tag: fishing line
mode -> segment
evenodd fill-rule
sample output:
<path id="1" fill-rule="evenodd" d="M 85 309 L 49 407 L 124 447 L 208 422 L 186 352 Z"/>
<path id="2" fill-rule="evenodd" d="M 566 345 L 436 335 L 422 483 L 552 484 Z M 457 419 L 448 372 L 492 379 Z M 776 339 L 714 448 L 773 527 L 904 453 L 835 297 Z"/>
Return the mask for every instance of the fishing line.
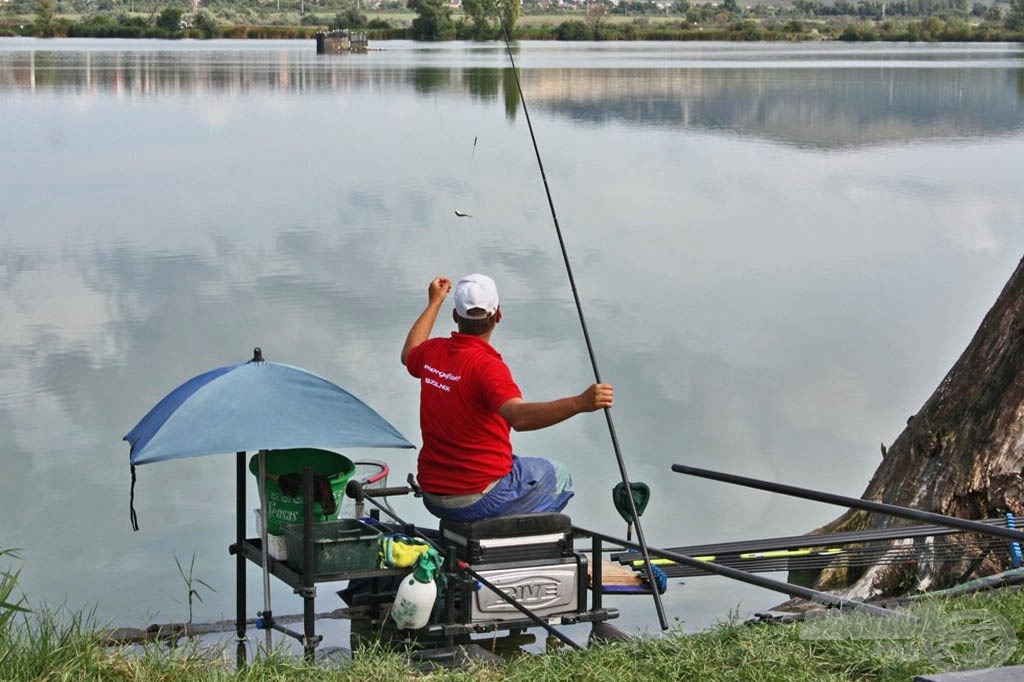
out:
<path id="1" fill-rule="evenodd" d="M 502 15 L 500 22 L 503 36 L 513 75 L 534 150 L 571 289 L 596 382 L 602 383 L 600 373 L 562 233 L 529 113 L 526 100 L 519 77 L 511 48 L 508 28 Z M 666 631 L 669 627 L 659 593 L 656 587 L 657 583 L 635 502 L 632 495 L 627 495 L 630 511 L 645 564 L 647 577 L 655 603 L 661 629 Z M 609 408 L 604 408 L 604 412 L 622 483 L 626 490 L 631 490 L 632 485 L 629 479 Z"/>
<path id="2" fill-rule="evenodd" d="M 470 168 L 468 175 L 472 177 L 476 176 L 475 169 L 475 152 L 478 140 L 478 136 L 474 136 L 469 164 Z M 465 184 L 468 197 L 474 201 L 478 195 L 476 188 L 471 188 L 468 180 Z M 455 207 L 454 212 L 455 216 L 462 218 L 468 218 L 473 216 L 468 211 Z"/>

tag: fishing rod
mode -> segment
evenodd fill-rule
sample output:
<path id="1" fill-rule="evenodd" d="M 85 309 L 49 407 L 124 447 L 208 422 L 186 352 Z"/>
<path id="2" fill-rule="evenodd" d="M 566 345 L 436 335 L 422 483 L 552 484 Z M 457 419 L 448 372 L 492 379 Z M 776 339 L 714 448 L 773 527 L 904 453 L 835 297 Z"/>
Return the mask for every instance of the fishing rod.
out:
<path id="1" fill-rule="evenodd" d="M 925 548 L 914 546 L 904 546 L 861 549 L 829 548 L 822 550 L 797 550 L 722 557 L 702 556 L 676 551 L 702 561 L 709 561 L 743 570 L 750 573 L 791 572 L 796 571 L 819 571 L 833 565 L 838 561 L 843 568 L 864 567 L 883 565 L 898 565 L 926 561 L 932 563 L 942 563 L 965 558 L 965 553 L 960 546 L 948 543 L 938 546 L 933 545 Z M 655 563 L 668 578 L 701 577 L 708 574 L 695 568 L 679 565 L 672 561 L 655 559 Z M 980 560 L 1003 545 L 982 547 L 971 559 Z M 640 568 L 641 561 L 637 560 L 634 564 Z"/>
<path id="2" fill-rule="evenodd" d="M 767 552 L 778 550 L 801 548 L 814 548 L 819 549 L 831 546 L 854 545 L 880 541 L 914 539 L 929 537 L 937 538 L 964 532 L 959 530 L 940 525 L 922 525 L 918 526 L 900 526 L 887 528 L 809 535 L 800 535 L 685 546 L 669 547 L 668 550 L 696 557 L 706 556 L 739 555 L 744 553 Z M 639 566 L 639 554 L 634 552 L 626 552 L 613 558 Z M 1006 519 L 994 518 L 979 521 L 988 525 L 1002 525 L 1010 528 Z"/>
<path id="3" fill-rule="evenodd" d="M 671 469 L 675 472 L 695 476 L 810 500 L 922 521 L 986 535 L 998 536 L 1019 542 L 1024 541 L 1024 532 L 1006 527 L 991 525 L 984 522 L 968 520 L 936 513 L 885 503 L 844 496 L 783 484 L 776 483 L 673 463 Z"/>
<path id="4" fill-rule="evenodd" d="M 650 551 L 659 557 L 712 574 L 718 575 L 791 596 L 798 596 L 810 601 L 829 607 L 837 607 L 871 615 L 892 616 L 895 612 L 867 603 L 845 598 L 798 585 L 779 581 L 767 578 L 729 566 L 699 559 L 670 550 L 654 548 Z M 576 527 L 577 532 L 608 542 L 631 548 L 638 549 L 638 544 L 601 533 Z"/>
<path id="5" fill-rule="evenodd" d="M 562 234 L 529 112 L 511 48 L 508 28 L 502 15 L 500 22 L 507 52 L 541 176 L 564 263 L 596 383 L 603 383 L 591 340 L 564 239 Z M 646 566 L 647 579 L 652 588 L 657 584 L 647 547 L 647 543 L 640 522 L 640 517 L 633 494 L 625 495 L 628 500 L 628 508 L 637 533 L 637 538 Z M 625 490 L 630 491 L 633 487 L 628 475 L 609 408 L 603 408 L 621 480 Z M 666 631 L 669 626 L 658 589 L 651 589 L 661 629 Z"/>

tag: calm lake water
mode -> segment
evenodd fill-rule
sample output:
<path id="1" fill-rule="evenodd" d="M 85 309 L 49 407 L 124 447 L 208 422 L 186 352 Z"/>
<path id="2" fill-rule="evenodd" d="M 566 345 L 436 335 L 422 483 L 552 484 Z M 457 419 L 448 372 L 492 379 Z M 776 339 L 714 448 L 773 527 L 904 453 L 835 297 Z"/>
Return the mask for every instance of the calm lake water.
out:
<path id="1" fill-rule="evenodd" d="M 233 617 L 234 457 L 218 456 L 140 466 L 135 500 L 142 531 L 130 528 L 128 446 L 120 439 L 166 392 L 201 371 L 247 359 L 258 345 L 268 359 L 307 368 L 351 390 L 418 444 L 417 387 L 398 362 L 399 349 L 433 276 L 487 272 L 499 282 L 505 316 L 493 339 L 529 399 L 548 399 L 582 390 L 593 377 L 526 123 L 501 44 L 383 42 L 366 55 L 317 57 L 312 42 L 146 42 L 3 39 L 0 53 L 0 547 L 22 547 L 22 585 L 31 602 L 95 607 L 100 620 L 131 627 L 186 618 L 185 589 L 175 556 L 210 586 L 194 616 L 200 622 Z M 682 477 L 669 469 L 676 462 L 859 496 L 880 461 L 879 443 L 891 443 L 951 367 L 1021 257 L 1024 240 L 1024 49 L 1018 45 L 522 43 L 515 58 L 602 375 L 616 385 L 615 426 L 631 479 L 649 482 L 654 494 L 642 522 L 650 544 L 665 546 L 799 534 L 833 519 L 842 509 Z M 624 533 L 609 492 L 619 477 L 605 419 L 597 413 L 512 439 L 518 452 L 562 458 L 576 475 L 578 494 L 567 510 L 581 526 Z M 690 631 L 772 607 L 783 596 L 713 577 L 674 581 L 664 598 L 668 616 Z M 650 598 L 610 598 L 627 630 L 658 631 Z M 388 461 L 397 485 L 415 468 L 412 451 L 346 452 Z M 274 581 L 274 612 L 298 613 L 300 601 Z M 429 521 L 418 500 L 404 498 L 395 507 L 411 521 Z M 262 600 L 256 567 L 249 577 L 251 615 Z M 319 611 L 341 606 L 330 589 L 320 589 Z"/>

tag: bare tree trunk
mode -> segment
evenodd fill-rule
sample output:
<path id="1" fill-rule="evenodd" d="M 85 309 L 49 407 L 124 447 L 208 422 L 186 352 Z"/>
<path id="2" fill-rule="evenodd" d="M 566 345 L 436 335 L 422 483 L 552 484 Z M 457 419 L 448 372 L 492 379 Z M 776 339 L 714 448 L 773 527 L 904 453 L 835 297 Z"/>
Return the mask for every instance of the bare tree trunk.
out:
<path id="1" fill-rule="evenodd" d="M 165 0 L 152 0 L 151 5 L 151 10 L 149 15 L 147 19 L 147 25 L 153 25 L 155 22 L 155 18 L 158 12 L 161 10 L 165 3 Z"/>
<path id="2" fill-rule="evenodd" d="M 861 498 L 969 519 L 993 518 L 1009 512 L 1024 512 L 1024 441 L 1024 260 L 1018 266 L 962 355 L 918 413 L 909 418 L 906 427 L 888 450 L 883 446 L 883 460 Z M 940 589 L 964 580 L 970 574 L 986 575 L 1006 568 L 1005 563 L 990 556 L 978 564 L 977 537 L 964 536 L 964 558 L 936 563 L 925 556 L 912 566 L 878 566 L 856 572 L 837 566 L 819 573 L 814 585 L 824 590 L 852 583 L 846 594 L 861 598 L 892 596 L 925 589 Z M 812 533 L 823 533 L 907 525 L 907 520 L 852 510 Z"/>

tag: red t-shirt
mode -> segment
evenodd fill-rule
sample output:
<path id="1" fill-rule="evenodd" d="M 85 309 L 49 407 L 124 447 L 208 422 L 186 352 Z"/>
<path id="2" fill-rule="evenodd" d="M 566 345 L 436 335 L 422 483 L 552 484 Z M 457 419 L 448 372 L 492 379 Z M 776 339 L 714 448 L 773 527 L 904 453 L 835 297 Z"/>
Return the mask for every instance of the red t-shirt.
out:
<path id="1" fill-rule="evenodd" d="M 421 380 L 420 421 L 423 444 L 418 459 L 418 482 L 426 492 L 437 494 L 472 494 L 481 492 L 493 481 L 511 472 L 512 454 L 509 423 L 497 412 L 501 405 L 513 398 L 521 398 L 522 394 L 498 352 L 486 342 L 477 337 L 453 332 L 450 338 L 432 338 L 418 345 L 406 356 L 409 374 Z"/>

